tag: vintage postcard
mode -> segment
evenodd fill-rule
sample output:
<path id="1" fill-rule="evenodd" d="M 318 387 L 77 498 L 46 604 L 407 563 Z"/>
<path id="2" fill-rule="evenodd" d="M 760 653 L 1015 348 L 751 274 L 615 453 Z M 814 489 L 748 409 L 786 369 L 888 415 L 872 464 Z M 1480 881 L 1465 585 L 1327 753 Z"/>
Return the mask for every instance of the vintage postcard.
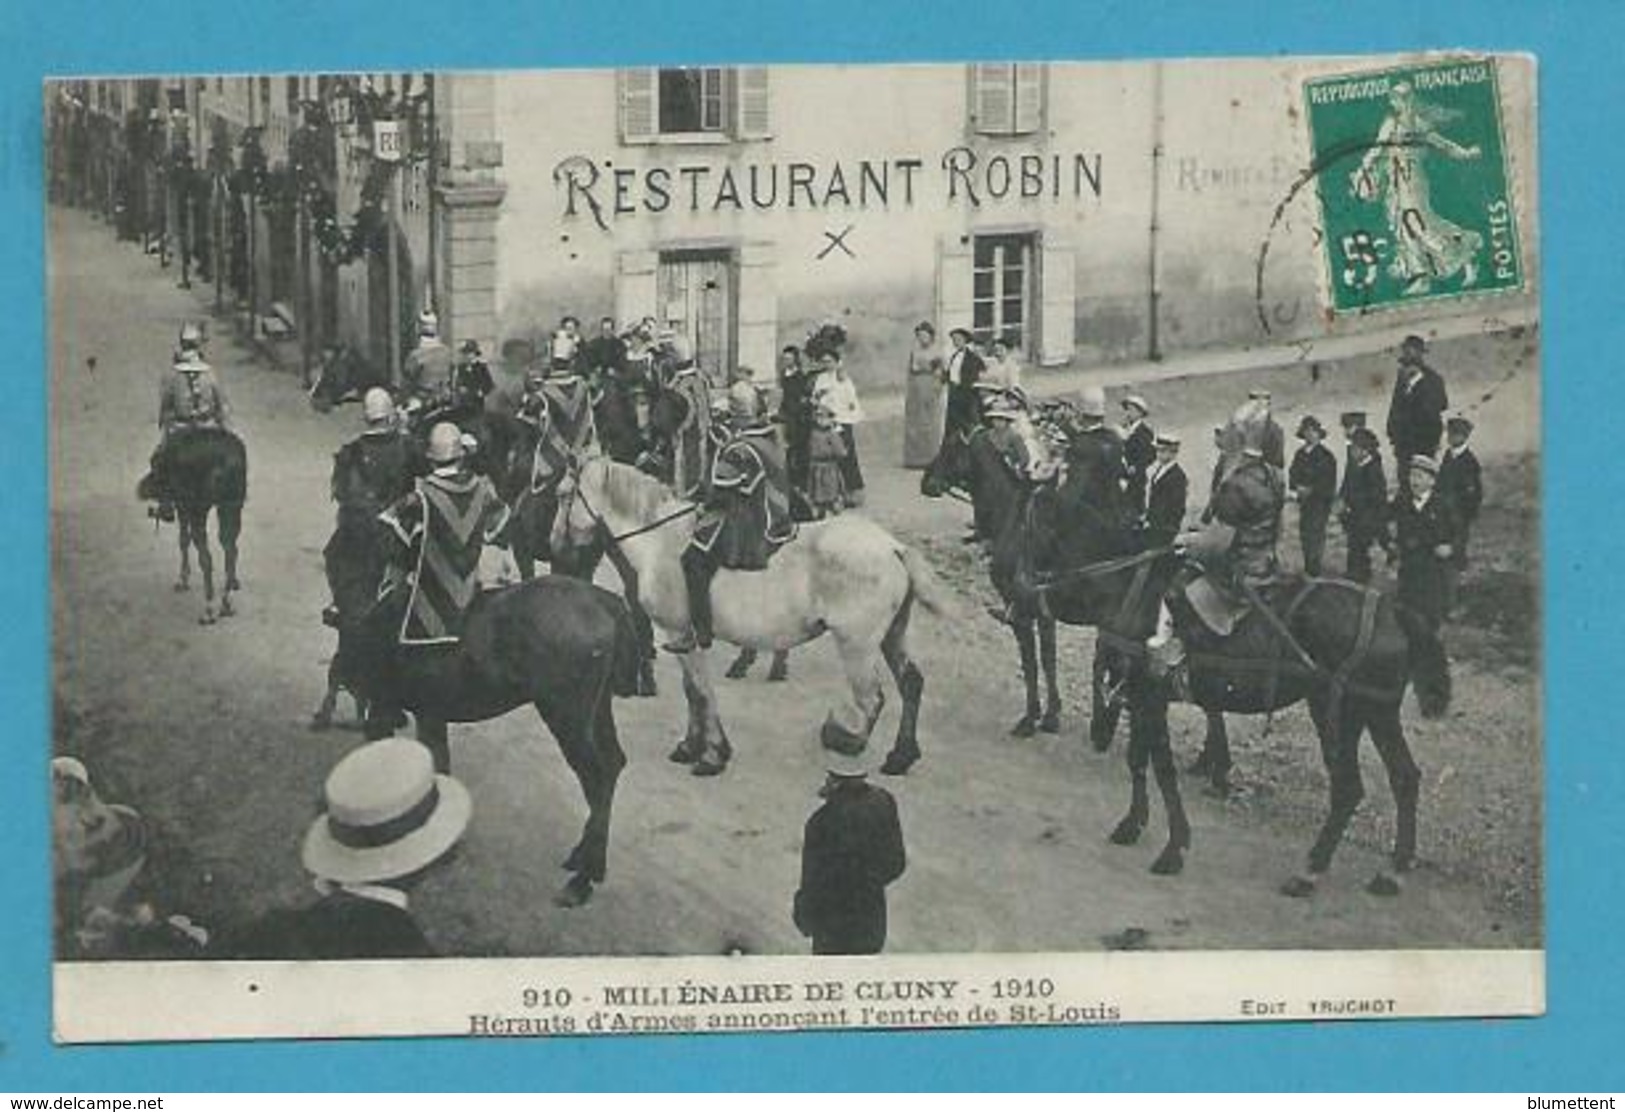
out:
<path id="1" fill-rule="evenodd" d="M 468 1037 L 1534 1014 L 1543 1011 L 1539 229 L 1534 59 L 1466 52 L 1368 57 L 144 77 L 66 76 L 46 84 L 54 729 L 55 1027 L 61 1041 L 462 1034 Z"/>

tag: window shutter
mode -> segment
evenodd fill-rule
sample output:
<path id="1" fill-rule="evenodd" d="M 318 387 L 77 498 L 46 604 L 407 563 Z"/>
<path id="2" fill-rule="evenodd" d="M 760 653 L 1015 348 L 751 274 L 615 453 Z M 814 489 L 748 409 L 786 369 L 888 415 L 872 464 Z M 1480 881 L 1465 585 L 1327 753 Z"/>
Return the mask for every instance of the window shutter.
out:
<path id="1" fill-rule="evenodd" d="M 742 66 L 736 71 L 737 107 L 736 137 L 743 139 L 764 139 L 770 137 L 771 131 L 769 104 L 769 72 L 766 66 Z"/>
<path id="2" fill-rule="evenodd" d="M 619 254 L 615 283 L 614 297 L 616 317 L 624 326 L 648 316 L 657 316 L 657 299 L 656 280 L 658 257 L 655 251 L 626 251 Z"/>
<path id="3" fill-rule="evenodd" d="M 951 329 L 958 327 L 969 329 L 973 326 L 973 257 L 970 239 L 957 233 L 946 233 L 939 241 L 936 293 L 936 320 L 939 336 L 945 339 Z"/>
<path id="4" fill-rule="evenodd" d="M 650 68 L 617 70 L 617 87 L 621 133 L 621 139 L 624 144 L 638 144 L 654 142 L 657 132 L 657 71 Z"/>
<path id="5" fill-rule="evenodd" d="M 1015 133 L 1029 134 L 1040 130 L 1043 124 L 1044 68 L 1039 64 L 1018 64 L 1015 68 Z"/>
<path id="6" fill-rule="evenodd" d="M 1069 362 L 1074 356 L 1076 299 L 1075 254 L 1070 245 L 1058 237 L 1046 234 L 1040 245 L 1040 263 L 1039 286 L 1041 297 L 1039 320 L 1039 361 L 1041 365 L 1052 366 Z"/>
<path id="7" fill-rule="evenodd" d="M 757 384 L 770 384 L 774 378 L 778 347 L 778 304 L 774 245 L 767 243 L 745 243 L 740 247 L 738 277 L 738 365 L 753 369 Z"/>
<path id="8" fill-rule="evenodd" d="M 972 66 L 972 100 L 973 130 L 981 134 L 997 135 L 1010 134 L 1013 110 L 1012 97 L 1013 91 L 1012 66 L 1004 63 L 996 64 L 976 64 Z"/>

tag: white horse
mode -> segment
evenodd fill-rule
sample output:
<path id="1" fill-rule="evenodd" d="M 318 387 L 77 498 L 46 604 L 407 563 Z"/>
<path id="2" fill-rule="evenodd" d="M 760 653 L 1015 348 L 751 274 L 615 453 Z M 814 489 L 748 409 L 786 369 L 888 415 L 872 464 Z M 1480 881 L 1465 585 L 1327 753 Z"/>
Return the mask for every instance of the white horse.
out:
<path id="1" fill-rule="evenodd" d="M 915 731 L 925 679 L 907 651 L 907 634 L 914 601 L 934 613 L 953 613 L 956 601 L 938 583 L 923 558 L 871 521 L 852 513 L 804 525 L 761 572 L 719 571 L 711 585 L 715 636 L 740 647 L 784 651 L 828 633 L 834 638 L 848 679 L 848 694 L 829 711 L 820 733 L 824 747 L 851 755 L 864 750 L 886 699 L 878 666 L 882 658 L 897 683 L 903 706 L 895 742 L 881 769 L 887 774 L 903 774 L 921 756 Z M 629 466 L 600 457 L 585 460 L 561 481 L 551 541 L 555 552 L 613 540 L 622 550 L 636 575 L 630 589 L 655 623 L 674 635 L 689 629 L 688 597 L 680 560 L 695 528 L 694 505 L 677 499 L 664 484 Z M 680 656 L 689 711 L 687 730 L 670 759 L 691 765 L 696 775 L 715 775 L 724 769 L 732 751 L 718 711 L 707 650 L 697 648 Z"/>

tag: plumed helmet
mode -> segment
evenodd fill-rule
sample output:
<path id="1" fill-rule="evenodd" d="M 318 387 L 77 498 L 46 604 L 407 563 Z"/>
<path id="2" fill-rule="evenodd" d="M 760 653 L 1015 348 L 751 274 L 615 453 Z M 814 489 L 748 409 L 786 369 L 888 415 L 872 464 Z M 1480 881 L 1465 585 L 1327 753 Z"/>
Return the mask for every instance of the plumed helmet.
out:
<path id="1" fill-rule="evenodd" d="M 418 317 L 418 331 L 421 336 L 438 336 L 438 319 L 435 313 L 430 309 L 424 309 Z"/>
<path id="2" fill-rule="evenodd" d="M 395 405 L 392 397 L 386 389 L 376 386 L 367 390 L 363 400 L 363 414 L 365 422 L 370 425 L 380 424 L 393 420 L 395 416 Z"/>
<path id="3" fill-rule="evenodd" d="M 561 330 L 553 333 L 551 345 L 551 356 L 554 361 L 567 362 L 575 358 L 577 351 L 577 342 L 574 336 L 566 331 Z"/>
<path id="4" fill-rule="evenodd" d="M 446 464 L 461 459 L 464 453 L 464 446 L 461 431 L 458 426 L 450 422 L 440 422 L 433 426 L 429 435 L 426 455 L 430 461 L 437 464 Z"/>
<path id="5" fill-rule="evenodd" d="M 1081 416 L 1096 418 L 1104 418 L 1107 409 L 1105 393 L 1100 386 L 1086 386 L 1080 392 L 1076 408 Z"/>
<path id="6" fill-rule="evenodd" d="M 727 393 L 729 418 L 736 422 L 752 422 L 758 419 L 760 410 L 760 396 L 753 385 L 741 381 L 734 384 Z"/>

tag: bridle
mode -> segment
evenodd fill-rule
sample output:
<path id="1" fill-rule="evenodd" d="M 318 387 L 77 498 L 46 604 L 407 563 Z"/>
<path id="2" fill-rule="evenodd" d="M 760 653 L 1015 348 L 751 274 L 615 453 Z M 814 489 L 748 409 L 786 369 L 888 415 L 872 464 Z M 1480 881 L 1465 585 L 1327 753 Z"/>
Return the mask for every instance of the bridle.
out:
<path id="1" fill-rule="evenodd" d="M 596 531 L 607 544 L 614 545 L 657 530 L 673 522 L 696 512 L 699 507 L 697 503 L 687 502 L 678 509 L 662 516 L 653 521 L 619 534 L 613 533 L 603 515 L 593 506 L 582 488 L 580 480 L 582 461 L 572 455 L 566 474 L 569 489 L 565 499 L 561 497 L 558 512 L 564 514 L 565 526 L 568 530 L 569 514 L 574 503 L 578 500 L 596 527 Z"/>

